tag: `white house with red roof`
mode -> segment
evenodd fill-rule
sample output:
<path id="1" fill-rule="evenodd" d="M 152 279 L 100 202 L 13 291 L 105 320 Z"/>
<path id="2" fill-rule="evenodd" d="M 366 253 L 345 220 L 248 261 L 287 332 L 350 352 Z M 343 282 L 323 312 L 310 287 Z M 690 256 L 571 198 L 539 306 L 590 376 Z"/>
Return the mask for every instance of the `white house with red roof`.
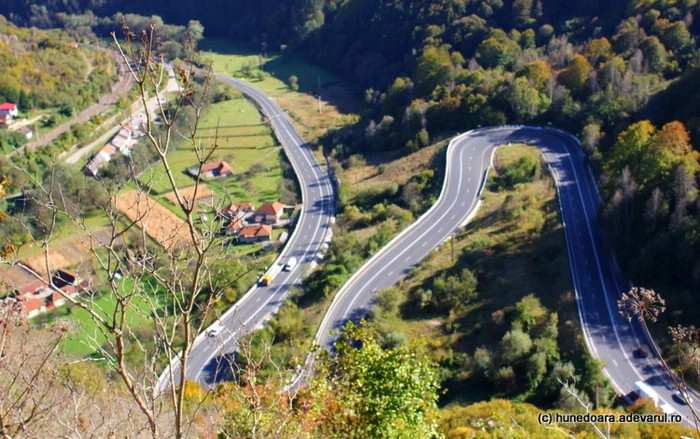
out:
<path id="1" fill-rule="evenodd" d="M 19 110 L 17 104 L 8 102 L 3 102 L 5 103 L 0 104 L 0 116 L 9 115 L 13 118 L 18 117 L 19 113 Z"/>
<path id="2" fill-rule="evenodd" d="M 229 164 L 225 161 L 219 162 L 212 162 L 201 165 L 201 175 L 206 178 L 225 177 L 229 177 L 233 175 L 233 171 Z M 199 172 L 199 167 L 195 166 L 188 169 L 188 173 L 196 178 Z"/>

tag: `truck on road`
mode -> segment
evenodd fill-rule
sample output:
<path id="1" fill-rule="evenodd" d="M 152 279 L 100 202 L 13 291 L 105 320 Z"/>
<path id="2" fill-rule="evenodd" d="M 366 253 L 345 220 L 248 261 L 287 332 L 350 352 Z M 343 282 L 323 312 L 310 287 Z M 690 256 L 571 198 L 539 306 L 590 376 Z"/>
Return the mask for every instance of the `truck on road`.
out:
<path id="1" fill-rule="evenodd" d="M 271 284 L 272 280 L 272 275 L 268 273 L 267 273 L 263 275 L 259 282 L 260 285 L 263 286 L 267 286 Z"/>
<path id="2" fill-rule="evenodd" d="M 281 271 L 282 267 L 279 265 L 275 265 L 262 276 L 259 281 L 259 285 L 262 286 L 269 286 L 276 275 Z"/>

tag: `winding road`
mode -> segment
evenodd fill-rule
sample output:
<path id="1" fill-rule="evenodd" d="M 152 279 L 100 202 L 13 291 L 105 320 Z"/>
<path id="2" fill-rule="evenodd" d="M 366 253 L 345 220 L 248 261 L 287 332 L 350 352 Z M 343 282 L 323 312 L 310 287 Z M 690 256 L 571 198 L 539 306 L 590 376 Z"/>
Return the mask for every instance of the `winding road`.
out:
<path id="1" fill-rule="evenodd" d="M 597 221 L 601 202 L 593 176 L 585 163 L 577 140 L 567 133 L 555 129 L 534 127 L 512 126 L 474 130 L 454 138 L 447 149 L 447 172 L 440 197 L 433 207 L 371 258 L 339 291 L 319 327 L 315 343 L 330 350 L 336 338 L 336 330 L 347 322 L 367 315 L 372 305 L 375 291 L 394 285 L 434 249 L 444 242 L 476 213 L 493 154 L 499 145 L 511 143 L 526 143 L 539 147 L 555 178 L 564 225 L 572 277 L 581 324 L 589 351 L 606 364 L 605 371 L 620 394 L 626 395 L 631 392 L 635 381 L 644 380 L 660 395 L 660 404 L 669 403 L 690 424 L 692 419 L 688 407 L 677 402 L 672 396 L 671 384 L 657 358 L 636 358 L 632 353 L 638 346 L 649 344 L 637 323 L 630 323 L 618 314 L 617 301 L 628 288 L 611 254 L 607 250 Z M 313 369 L 313 356 L 309 356 L 303 371 L 307 373 Z M 303 381 L 301 373 L 292 387 Z M 695 405 L 699 399 L 696 394 Z"/>
<path id="2" fill-rule="evenodd" d="M 300 285 L 302 273 L 311 263 L 320 259 L 321 247 L 331 238 L 331 221 L 334 214 L 335 202 L 334 188 L 331 177 L 316 160 L 309 147 L 297 133 L 284 112 L 274 101 L 256 88 L 242 81 L 222 75 L 216 75 L 217 79 L 237 87 L 260 108 L 271 124 L 289 159 L 298 178 L 302 193 L 302 208 L 293 232 L 280 255 L 268 272 L 275 274 L 270 286 L 254 286 L 230 309 L 219 319 L 225 329 L 216 337 L 207 337 L 205 332 L 197 337 L 187 365 L 186 377 L 207 388 L 227 378 L 231 368 L 230 364 L 237 349 L 236 339 L 263 325 L 280 308 L 290 291 L 291 287 Z M 298 262 L 291 271 L 283 271 L 281 266 L 294 256 Z M 161 376 L 160 389 L 169 383 L 169 374 L 167 370 Z"/>
<path id="3" fill-rule="evenodd" d="M 500 144 L 525 143 L 537 146 L 542 153 L 556 182 L 576 300 L 586 343 L 591 354 L 605 363 L 604 369 L 619 394 L 629 395 L 636 381 L 645 381 L 660 395 L 660 404 L 668 404 L 683 417 L 684 423 L 693 424 L 690 409 L 672 397 L 673 387 L 657 358 L 636 358 L 632 353 L 638 346 L 650 344 L 636 322 L 629 323 L 618 314 L 617 301 L 629 285 L 623 278 L 611 254 L 607 251 L 598 222 L 601 201 L 594 178 L 585 162 L 576 138 L 560 130 L 540 127 L 508 126 L 474 130 L 458 136 L 450 142 L 447 152 L 447 168 L 440 198 L 427 212 L 368 260 L 337 293 L 318 330 L 314 343 L 331 350 L 339 329 L 347 322 L 365 316 L 371 308 L 376 291 L 394 285 L 434 249 L 447 240 L 476 214 L 494 152 Z M 216 337 L 198 336 L 187 370 L 188 378 L 209 387 L 225 378 L 236 351 L 236 339 L 262 325 L 279 309 L 291 287 L 299 283 L 303 265 L 318 257 L 321 247 L 327 241 L 335 200 L 330 176 L 319 166 L 308 147 L 294 129 L 282 110 L 267 96 L 251 85 L 217 74 L 218 79 L 236 86 L 257 104 L 269 119 L 293 166 L 302 188 L 303 209 L 294 233 L 271 271 L 278 272 L 271 286 L 253 288 L 220 319 L 226 329 Z M 314 356 L 310 355 L 291 387 L 300 386 L 305 375 L 313 370 Z M 292 255 L 302 262 L 289 272 L 278 270 Z M 695 405 L 700 398 L 694 391 Z"/>

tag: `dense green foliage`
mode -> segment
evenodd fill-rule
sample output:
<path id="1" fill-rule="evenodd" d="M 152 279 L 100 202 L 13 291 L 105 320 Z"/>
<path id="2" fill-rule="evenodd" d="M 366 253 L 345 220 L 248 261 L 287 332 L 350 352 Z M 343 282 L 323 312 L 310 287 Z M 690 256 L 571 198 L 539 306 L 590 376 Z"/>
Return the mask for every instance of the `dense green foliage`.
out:
<path id="1" fill-rule="evenodd" d="M 54 31 L 48 32 L 19 28 L 0 17 L 0 63 L 2 74 L 0 85 L 0 101 L 16 102 L 22 112 L 38 108 L 57 107 L 68 116 L 95 102 L 100 95 L 108 91 L 116 78 L 116 67 L 107 52 L 81 47 L 72 47 L 68 35 Z"/>
<path id="2" fill-rule="evenodd" d="M 376 438 L 395 439 L 420 437 L 428 439 L 436 436 L 437 424 L 435 417 L 439 384 L 434 366 L 426 355 L 421 353 L 414 347 L 400 346 L 393 349 L 383 349 L 377 341 L 376 333 L 369 327 L 358 327 L 349 322 L 336 344 L 337 355 L 324 361 L 321 370 L 329 388 L 336 392 L 337 406 L 327 407 L 331 418 L 323 428 L 328 430 L 332 437 L 355 438 Z"/>

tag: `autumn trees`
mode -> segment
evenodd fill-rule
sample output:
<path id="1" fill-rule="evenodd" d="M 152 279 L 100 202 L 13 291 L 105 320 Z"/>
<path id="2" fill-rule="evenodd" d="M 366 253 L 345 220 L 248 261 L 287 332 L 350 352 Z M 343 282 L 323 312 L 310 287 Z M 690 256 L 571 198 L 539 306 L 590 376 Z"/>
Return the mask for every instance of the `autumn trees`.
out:
<path id="1" fill-rule="evenodd" d="M 667 123 L 658 130 L 650 121 L 640 121 L 621 133 L 603 163 L 603 168 L 609 183 L 605 188 L 607 201 L 605 217 L 623 264 L 633 275 L 643 280 L 674 278 L 682 288 L 693 288 L 699 284 L 696 274 L 697 262 L 687 256 L 699 242 L 690 231 L 697 226 L 695 201 L 697 197 L 698 152 L 692 148 L 688 133 L 683 123 L 676 121 Z M 671 301 L 680 314 L 694 315 L 692 309 L 685 306 L 690 297 L 680 294 L 667 296 Z M 668 253 L 668 257 L 660 261 L 652 255 L 659 252 Z"/>

